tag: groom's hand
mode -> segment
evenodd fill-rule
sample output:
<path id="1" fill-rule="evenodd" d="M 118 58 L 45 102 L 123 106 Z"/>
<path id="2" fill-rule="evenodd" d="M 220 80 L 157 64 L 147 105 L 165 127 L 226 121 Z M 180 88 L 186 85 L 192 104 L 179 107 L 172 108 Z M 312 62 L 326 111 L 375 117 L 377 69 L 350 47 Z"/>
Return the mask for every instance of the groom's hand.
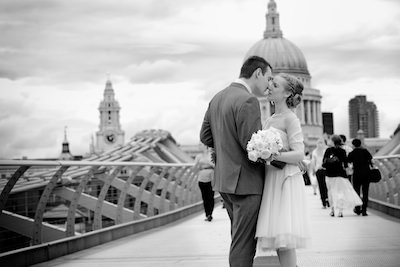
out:
<path id="1" fill-rule="evenodd" d="M 264 159 L 258 158 L 256 162 L 257 163 L 265 164 L 268 162 Z"/>
<path id="2" fill-rule="evenodd" d="M 215 166 L 216 164 L 216 156 L 215 149 L 213 148 L 211 148 L 211 161 Z"/>

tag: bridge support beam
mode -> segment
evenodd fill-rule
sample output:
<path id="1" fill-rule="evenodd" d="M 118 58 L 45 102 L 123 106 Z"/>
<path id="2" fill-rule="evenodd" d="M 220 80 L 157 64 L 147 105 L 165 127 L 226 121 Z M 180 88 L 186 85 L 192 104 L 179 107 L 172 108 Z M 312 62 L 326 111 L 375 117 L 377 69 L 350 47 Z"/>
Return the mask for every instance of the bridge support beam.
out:
<path id="1" fill-rule="evenodd" d="M 30 238 L 33 238 L 32 234 L 34 226 L 34 220 L 31 218 L 23 216 L 4 210 L 0 215 L 0 226 L 9 230 Z M 64 229 L 59 228 L 47 223 L 42 223 L 41 225 L 42 229 L 41 233 L 43 242 L 48 242 L 67 237 Z"/>

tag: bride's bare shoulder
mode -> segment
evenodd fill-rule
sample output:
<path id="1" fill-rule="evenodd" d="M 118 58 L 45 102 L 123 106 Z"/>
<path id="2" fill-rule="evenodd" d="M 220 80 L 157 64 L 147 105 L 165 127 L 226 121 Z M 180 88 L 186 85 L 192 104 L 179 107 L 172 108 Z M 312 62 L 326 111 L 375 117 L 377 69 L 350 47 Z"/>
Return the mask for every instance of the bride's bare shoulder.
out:
<path id="1" fill-rule="evenodd" d="M 285 121 L 290 122 L 294 121 L 295 120 L 299 120 L 295 112 L 293 111 L 291 112 L 287 112 L 284 117 Z"/>

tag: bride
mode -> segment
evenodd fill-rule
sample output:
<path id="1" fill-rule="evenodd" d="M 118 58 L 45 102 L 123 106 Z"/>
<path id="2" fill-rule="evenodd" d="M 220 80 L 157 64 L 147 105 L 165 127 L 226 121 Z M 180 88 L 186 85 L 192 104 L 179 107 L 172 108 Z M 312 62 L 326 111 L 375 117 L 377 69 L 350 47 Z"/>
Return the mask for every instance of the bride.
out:
<path id="1" fill-rule="evenodd" d="M 286 162 L 286 166 L 282 170 L 271 165 L 266 165 L 266 175 L 262 201 L 258 217 L 256 234 L 257 242 L 257 256 L 264 255 L 272 250 L 276 250 L 281 266 L 289 267 L 296 266 L 296 248 L 305 247 L 309 240 L 309 227 L 305 195 L 305 186 L 301 171 L 297 164 L 304 159 L 304 149 L 303 136 L 300 123 L 294 111 L 297 105 L 301 103 L 301 99 L 303 88 L 302 83 L 296 78 L 287 74 L 278 74 L 274 78 L 267 91 L 267 99 L 275 104 L 275 113 L 264 122 L 264 130 L 272 127 L 278 130 L 283 141 L 284 149 L 279 155 L 273 156 L 273 159 Z"/>

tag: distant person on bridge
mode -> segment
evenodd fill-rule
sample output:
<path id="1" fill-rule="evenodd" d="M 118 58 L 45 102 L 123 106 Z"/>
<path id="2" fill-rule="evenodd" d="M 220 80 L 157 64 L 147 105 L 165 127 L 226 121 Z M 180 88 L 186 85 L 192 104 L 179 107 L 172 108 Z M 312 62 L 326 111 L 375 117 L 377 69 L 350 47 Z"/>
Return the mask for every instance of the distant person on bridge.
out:
<path id="1" fill-rule="evenodd" d="M 323 209 L 324 208 L 329 207 L 328 196 L 327 188 L 325 178 L 325 170 L 322 166 L 322 162 L 323 158 L 326 148 L 327 148 L 325 139 L 322 137 L 318 139 L 316 148 L 312 151 L 311 155 L 310 172 L 310 176 L 315 176 L 318 183 L 318 185 Z"/>
<path id="2" fill-rule="evenodd" d="M 264 96 L 269 82 L 272 78 L 272 66 L 261 57 L 254 56 L 247 59 L 242 65 L 239 78 L 213 97 L 205 114 L 200 133 L 200 141 L 207 146 L 214 148 L 216 157 L 214 190 L 220 192 L 231 222 L 231 242 L 229 256 L 229 263 L 231 267 L 252 267 L 256 245 L 255 233 L 256 226 L 264 183 L 265 165 L 261 163 L 254 163 L 248 159 L 247 150 L 247 144 L 253 134 L 262 128 L 260 106 L 257 97 Z"/>
<path id="3" fill-rule="evenodd" d="M 213 218 L 212 216 L 214 208 L 214 192 L 212 187 L 212 183 L 214 175 L 214 164 L 211 160 L 211 156 L 210 149 L 202 144 L 201 145 L 202 149 L 202 153 L 198 154 L 195 159 L 195 163 L 199 165 L 198 180 L 198 184 L 201 192 L 206 219 L 204 220 L 211 222 Z"/>
<path id="4" fill-rule="evenodd" d="M 362 214 L 363 216 L 367 216 L 368 195 L 369 191 L 369 177 L 370 169 L 372 166 L 372 156 L 369 151 L 361 146 L 361 139 L 353 139 L 352 144 L 354 146 L 354 150 L 348 154 L 348 161 L 353 164 L 353 187 L 359 196 L 362 187 L 362 200 L 363 202 L 362 207 L 358 206 L 354 207 L 354 212 L 358 215 Z"/>
<path id="5" fill-rule="evenodd" d="M 331 138 L 333 146 L 327 148 L 324 154 L 322 166 L 326 169 L 326 183 L 327 185 L 329 202 L 331 207 L 331 211 L 330 215 L 334 218 L 336 208 L 338 217 L 343 217 L 343 209 L 348 208 L 352 209 L 356 206 L 362 204 L 362 201 L 354 190 L 350 182 L 347 178 L 346 169 L 348 166 L 348 161 L 345 150 L 341 148 L 342 144 L 342 139 L 337 135 L 333 135 Z"/>

